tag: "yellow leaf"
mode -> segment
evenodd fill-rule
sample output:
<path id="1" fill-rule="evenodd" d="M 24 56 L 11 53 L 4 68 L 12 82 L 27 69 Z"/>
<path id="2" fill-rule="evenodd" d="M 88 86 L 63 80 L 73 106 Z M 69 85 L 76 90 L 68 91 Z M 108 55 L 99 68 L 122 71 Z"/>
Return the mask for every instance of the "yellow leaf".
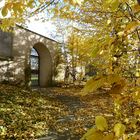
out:
<path id="1" fill-rule="evenodd" d="M 1 12 L 3 17 L 7 16 L 8 12 L 8 10 L 6 6 L 3 7 Z"/>
<path id="2" fill-rule="evenodd" d="M 19 2 L 13 4 L 13 9 L 15 13 L 16 14 L 21 13 L 19 14 L 23 13 L 23 11 L 22 4 Z"/>
<path id="3" fill-rule="evenodd" d="M 121 123 L 117 123 L 116 125 L 115 123 L 114 129 L 115 135 L 116 137 L 120 137 L 125 133 L 125 129 L 126 129 L 125 125 L 124 125 Z"/>
<path id="4" fill-rule="evenodd" d="M 94 78 L 93 78 L 88 81 L 87 82 L 84 88 L 82 93 L 80 94 L 83 96 L 87 95 L 90 91 L 91 92 L 95 91 L 99 88 L 103 86 L 104 86 L 105 83 L 111 84 L 114 83 L 120 83 L 118 84 L 122 86 L 120 87 L 124 87 L 124 82 L 120 76 L 113 74 L 112 75 L 102 76 L 98 76 Z"/>
<path id="5" fill-rule="evenodd" d="M 119 0 L 113 0 L 111 4 L 111 10 L 113 10 L 113 11 L 117 9 L 119 5 Z"/>
<path id="6" fill-rule="evenodd" d="M 28 4 L 27 5 L 31 8 L 35 7 L 34 6 L 33 3 L 34 5 L 34 0 L 30 0 Z"/>
<path id="7" fill-rule="evenodd" d="M 135 29 L 139 24 L 138 22 L 134 21 L 128 24 L 127 25 L 125 29 L 125 31 L 127 31 Z"/>
<path id="8" fill-rule="evenodd" d="M 99 48 L 98 47 L 94 47 L 94 49 L 92 51 L 92 57 L 96 57 L 99 51 Z"/>
<path id="9" fill-rule="evenodd" d="M 107 24 L 108 26 L 111 22 L 111 20 L 107 20 Z"/>
<path id="10" fill-rule="evenodd" d="M 88 92 L 92 92 L 95 91 L 102 86 L 103 86 L 106 80 L 105 78 L 99 77 L 95 77 L 97 78 L 93 78 L 88 81 L 85 86 L 83 90 L 83 93 L 85 94 L 82 94 L 83 96 L 88 94 Z"/>
<path id="11" fill-rule="evenodd" d="M 137 128 L 137 124 L 138 120 L 136 119 L 134 119 L 131 121 L 130 128 L 132 128 L 136 129 Z"/>
<path id="12" fill-rule="evenodd" d="M 101 50 L 99 53 L 100 55 L 103 54 L 104 50 Z"/>
<path id="13" fill-rule="evenodd" d="M 121 31 L 116 34 L 121 37 L 124 35 L 124 31 Z"/>
<path id="14" fill-rule="evenodd" d="M 71 4 L 75 5 L 76 4 L 81 5 L 84 0 L 71 0 Z"/>
<path id="15" fill-rule="evenodd" d="M 104 0 L 103 3 L 103 7 L 105 10 L 109 8 L 111 0 Z"/>
<path id="16" fill-rule="evenodd" d="M 136 72 L 135 75 L 137 77 L 139 77 L 140 76 L 140 72 Z"/>
<path id="17" fill-rule="evenodd" d="M 119 0 L 104 0 L 103 5 L 104 10 L 105 9 L 109 9 L 108 8 L 114 11 L 115 10 L 118 8 L 119 4 Z"/>
<path id="18" fill-rule="evenodd" d="M 80 140 L 84 140 L 91 135 L 92 135 L 97 131 L 96 128 L 92 128 L 88 130 L 87 133 L 86 132 Z"/>
<path id="19" fill-rule="evenodd" d="M 103 140 L 114 140 L 114 134 L 112 133 L 110 133 L 106 135 Z"/>
<path id="20" fill-rule="evenodd" d="M 98 116 L 95 118 L 95 122 L 97 129 L 103 131 L 107 129 L 108 127 L 108 125 L 106 119 L 102 116 Z"/>
<path id="21" fill-rule="evenodd" d="M 91 135 L 86 138 L 86 140 L 103 140 L 104 137 L 102 133 L 97 131 L 98 132 L 95 132 Z"/>

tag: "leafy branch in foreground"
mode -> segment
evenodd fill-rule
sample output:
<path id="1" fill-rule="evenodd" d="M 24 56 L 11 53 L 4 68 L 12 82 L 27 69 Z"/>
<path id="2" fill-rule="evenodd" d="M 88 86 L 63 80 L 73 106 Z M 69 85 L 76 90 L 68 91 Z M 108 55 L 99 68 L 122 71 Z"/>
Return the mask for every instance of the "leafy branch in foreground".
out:
<path id="1" fill-rule="evenodd" d="M 110 126 L 109 124 L 108 124 L 106 119 L 102 116 L 96 116 L 95 121 L 95 126 L 89 130 L 87 132 L 81 139 L 82 140 L 138 140 L 140 137 L 140 127 L 139 129 L 140 121 L 140 98 L 140 88 L 136 88 L 132 90 L 131 89 L 130 93 L 126 92 L 128 93 L 121 92 L 123 93 L 115 95 L 112 93 L 111 95 L 114 101 L 114 113 L 115 119 Z"/>

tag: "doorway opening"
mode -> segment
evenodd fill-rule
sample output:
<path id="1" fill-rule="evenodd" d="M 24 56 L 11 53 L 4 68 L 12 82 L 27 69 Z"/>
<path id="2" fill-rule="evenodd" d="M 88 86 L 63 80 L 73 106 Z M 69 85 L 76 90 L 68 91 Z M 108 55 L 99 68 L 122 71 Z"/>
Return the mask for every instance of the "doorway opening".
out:
<path id="1" fill-rule="evenodd" d="M 51 55 L 48 49 L 44 44 L 39 42 L 39 43 L 34 44 L 33 48 L 31 50 L 30 56 L 31 60 L 30 58 L 31 70 L 31 86 L 48 87 L 52 85 L 52 60 Z"/>
<path id="2" fill-rule="evenodd" d="M 32 48 L 31 51 L 30 59 L 31 65 L 31 86 L 39 86 L 39 55 L 35 48 Z"/>

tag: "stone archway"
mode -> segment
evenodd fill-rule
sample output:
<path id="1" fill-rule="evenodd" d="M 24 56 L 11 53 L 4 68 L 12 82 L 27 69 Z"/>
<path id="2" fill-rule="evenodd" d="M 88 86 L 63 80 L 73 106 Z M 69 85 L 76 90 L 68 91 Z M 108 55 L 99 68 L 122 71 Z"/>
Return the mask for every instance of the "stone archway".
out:
<path id="1" fill-rule="evenodd" d="M 39 60 L 38 64 L 39 62 L 38 69 L 38 73 L 39 79 L 38 84 L 40 87 L 44 87 L 51 86 L 52 82 L 52 59 L 49 51 L 47 47 L 42 43 L 37 43 L 32 47 L 37 51 L 39 59 Z"/>

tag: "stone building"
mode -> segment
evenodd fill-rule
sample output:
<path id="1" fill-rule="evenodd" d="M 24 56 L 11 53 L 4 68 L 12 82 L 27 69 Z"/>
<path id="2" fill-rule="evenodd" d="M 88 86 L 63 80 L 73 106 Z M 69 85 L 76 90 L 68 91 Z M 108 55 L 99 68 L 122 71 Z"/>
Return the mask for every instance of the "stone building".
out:
<path id="1" fill-rule="evenodd" d="M 25 28 L 18 26 L 14 28 L 14 33 L 9 33 L 0 31 L 0 82 L 7 81 L 7 82 L 11 82 L 16 84 L 27 85 L 29 86 L 34 84 L 42 87 L 46 87 L 52 85 L 54 74 L 55 68 L 57 57 L 58 48 L 61 44 L 56 41 L 31 31 Z M 38 61 L 36 65 L 32 67 L 32 63 L 34 63 L 34 59 Z M 36 78 L 36 82 L 32 82 L 35 80 Z M 32 75 L 37 75 L 33 77 L 32 76 Z"/>

